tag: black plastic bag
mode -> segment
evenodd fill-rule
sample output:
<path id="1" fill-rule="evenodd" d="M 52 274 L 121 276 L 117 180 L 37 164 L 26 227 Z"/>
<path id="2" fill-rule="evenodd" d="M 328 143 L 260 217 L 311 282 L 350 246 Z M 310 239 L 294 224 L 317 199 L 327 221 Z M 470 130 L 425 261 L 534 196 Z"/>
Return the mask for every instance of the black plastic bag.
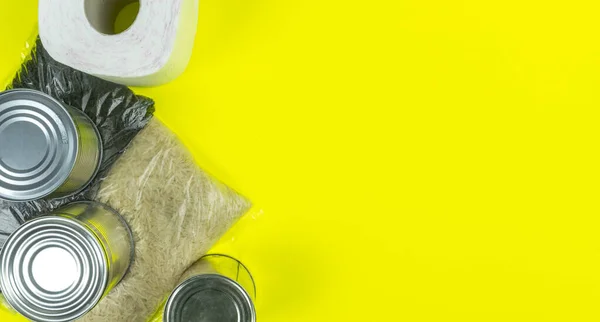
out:
<path id="1" fill-rule="evenodd" d="M 140 130 L 144 128 L 152 117 L 154 110 L 154 101 L 149 98 L 135 95 L 130 89 L 125 86 L 106 81 L 66 66 L 52 59 L 43 47 L 39 37 L 31 54 L 31 59 L 24 63 L 9 88 L 23 88 L 39 90 L 46 93 L 65 104 L 81 110 L 94 121 L 100 132 L 103 142 L 103 160 L 98 174 L 89 186 L 79 193 L 69 197 L 49 200 L 45 199 L 27 202 L 12 202 L 0 200 L 0 249 L 10 234 L 26 221 L 49 212 L 70 202 L 82 200 L 94 200 L 101 182 L 106 176 L 112 166 Z"/>

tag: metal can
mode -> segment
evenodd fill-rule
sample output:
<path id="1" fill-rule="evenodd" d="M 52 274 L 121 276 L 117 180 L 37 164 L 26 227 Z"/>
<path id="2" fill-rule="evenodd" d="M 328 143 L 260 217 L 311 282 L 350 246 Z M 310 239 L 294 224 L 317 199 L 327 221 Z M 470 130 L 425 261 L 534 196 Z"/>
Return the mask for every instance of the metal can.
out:
<path id="1" fill-rule="evenodd" d="M 250 271 L 239 261 L 227 255 L 212 254 L 203 257 L 189 268 L 183 275 L 180 283 L 168 298 L 163 310 L 159 311 L 164 322 L 186 322 L 190 321 L 197 322 L 256 322 L 256 313 L 254 303 L 256 296 L 256 287 Z"/>
<path id="2" fill-rule="evenodd" d="M 12 201 L 28 201 L 46 197 L 55 198 L 69 196 L 82 190 L 89 184 L 98 172 L 102 158 L 102 144 L 100 135 L 95 125 L 83 112 L 62 104 L 51 97 L 39 91 L 23 89 L 0 92 L 0 198 Z"/>
<path id="3" fill-rule="evenodd" d="M 48 215 L 26 222 L 9 237 L 0 254 L 0 285 L 6 301 L 18 312 L 27 318 L 35 321 L 52 322 L 72 321 L 82 316 L 89 311 L 120 282 L 127 272 L 133 258 L 134 246 L 131 232 L 126 222 L 117 212 L 105 205 L 93 202 L 79 202 L 68 205 Z"/>

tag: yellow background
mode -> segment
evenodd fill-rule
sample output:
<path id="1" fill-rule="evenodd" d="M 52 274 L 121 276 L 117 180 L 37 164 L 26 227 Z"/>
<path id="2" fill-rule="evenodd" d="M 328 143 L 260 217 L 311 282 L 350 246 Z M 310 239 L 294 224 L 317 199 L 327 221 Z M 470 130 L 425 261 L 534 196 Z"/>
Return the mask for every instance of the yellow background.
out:
<path id="1" fill-rule="evenodd" d="M 156 88 L 136 90 L 157 100 L 157 116 L 175 130 L 192 150 L 200 165 L 254 201 L 262 214 L 246 217 L 217 248 L 243 260 L 257 277 L 259 321 L 598 321 L 600 317 L 599 153 L 600 54 L 599 1 L 568 1 L 396 0 L 355 1 L 201 0 L 200 19 L 193 58 L 186 73 L 173 83 Z M 24 40 L 30 35 L 36 20 L 35 0 L 3 1 L 0 11 L 0 78 L 17 70 Z"/>

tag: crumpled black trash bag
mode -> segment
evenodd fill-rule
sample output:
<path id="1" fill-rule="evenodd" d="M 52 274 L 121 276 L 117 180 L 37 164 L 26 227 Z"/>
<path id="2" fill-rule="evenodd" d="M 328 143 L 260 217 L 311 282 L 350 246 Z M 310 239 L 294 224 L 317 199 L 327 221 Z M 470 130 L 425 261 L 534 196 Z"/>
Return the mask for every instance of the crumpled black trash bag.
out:
<path id="1" fill-rule="evenodd" d="M 154 101 L 149 98 L 135 95 L 130 89 L 125 86 L 106 81 L 74 69 L 55 61 L 46 51 L 38 37 L 36 45 L 31 55 L 32 59 L 23 64 L 21 69 L 13 81 L 9 88 L 23 88 L 39 90 L 45 92 L 61 102 L 81 110 L 94 121 L 100 132 L 104 144 L 102 165 L 97 176 L 89 186 L 81 192 L 69 197 L 50 200 L 41 200 L 26 202 L 11 202 L 0 200 L 0 249 L 10 234 L 26 221 L 49 212 L 70 202 L 82 200 L 94 200 L 101 182 L 106 176 L 112 166 L 140 130 L 144 128 L 150 120 L 154 112 Z"/>

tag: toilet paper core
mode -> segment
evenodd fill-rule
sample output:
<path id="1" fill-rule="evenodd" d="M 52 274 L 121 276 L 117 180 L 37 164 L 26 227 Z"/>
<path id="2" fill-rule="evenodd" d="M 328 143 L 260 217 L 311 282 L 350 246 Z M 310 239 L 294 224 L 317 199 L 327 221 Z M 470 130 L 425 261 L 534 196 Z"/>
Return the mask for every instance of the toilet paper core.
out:
<path id="1" fill-rule="evenodd" d="M 99 32 L 108 35 L 117 34 L 122 32 L 129 28 L 134 22 L 139 12 L 140 5 L 140 0 L 84 0 L 84 7 L 86 16 L 91 26 Z"/>

